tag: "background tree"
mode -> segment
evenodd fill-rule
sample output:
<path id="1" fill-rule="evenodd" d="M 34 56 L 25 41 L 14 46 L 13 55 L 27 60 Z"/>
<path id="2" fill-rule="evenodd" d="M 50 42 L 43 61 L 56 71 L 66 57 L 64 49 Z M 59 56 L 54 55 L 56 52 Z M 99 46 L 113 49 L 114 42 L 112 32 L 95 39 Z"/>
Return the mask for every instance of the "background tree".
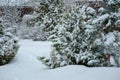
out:
<path id="1" fill-rule="evenodd" d="M 3 10 L 3 16 L 2 14 L 3 22 L 3 23 L 7 23 L 10 25 L 8 26 L 16 25 L 17 21 L 18 22 L 20 18 L 20 12 L 19 7 L 20 9 L 21 1 L 19 0 L 20 1 L 17 0 L 12 2 L 11 0 L 7 0 L 3 1 L 0 1 L 1 6 Z M 6 26 L 7 26 L 7 25 L 6 24 Z"/>
<path id="2" fill-rule="evenodd" d="M 62 0 L 41 0 L 37 6 L 37 15 L 38 15 L 35 19 L 36 24 L 40 26 L 40 30 L 41 29 L 46 32 L 47 32 L 47 33 L 49 36 L 55 33 L 55 28 L 54 30 L 55 26 L 59 23 L 61 17 L 64 10 L 64 8 L 63 10 L 64 4 Z"/>

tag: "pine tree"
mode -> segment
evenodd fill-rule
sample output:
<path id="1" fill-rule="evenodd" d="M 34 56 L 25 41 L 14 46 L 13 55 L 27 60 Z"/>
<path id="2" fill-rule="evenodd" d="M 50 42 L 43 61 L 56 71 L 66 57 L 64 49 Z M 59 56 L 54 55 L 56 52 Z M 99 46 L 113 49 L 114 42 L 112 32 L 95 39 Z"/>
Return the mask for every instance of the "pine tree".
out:
<path id="1" fill-rule="evenodd" d="M 97 36 L 96 37 L 97 31 L 97 27 L 93 25 L 90 24 L 90 23 L 92 19 L 93 14 L 97 14 L 92 12 L 90 10 L 94 11 L 93 10 L 95 9 L 89 7 L 89 9 L 85 4 L 85 6 L 77 8 L 72 10 L 68 13 L 64 15 L 62 24 L 60 24 L 58 25 L 59 30 L 58 30 L 56 38 L 54 39 L 53 46 L 53 51 L 49 59 L 44 59 L 46 58 L 42 57 L 40 59 L 43 63 L 51 68 L 61 67 L 62 66 L 74 64 L 78 64 L 80 65 L 82 64 L 88 66 L 98 66 L 100 61 L 94 53 L 94 42 Z M 89 20 L 86 20 L 87 19 Z"/>
<path id="2" fill-rule="evenodd" d="M 14 35 L 15 33 L 15 28 L 13 27 L 7 27 L 2 24 L 2 21 L 0 21 L 0 65 L 3 65 L 9 63 L 14 57 L 17 52 L 18 48 L 18 43 L 17 45 L 18 40 L 16 36 Z"/>
<path id="3" fill-rule="evenodd" d="M 44 27 L 40 29 L 43 29 L 43 31 L 47 32 L 47 33 L 49 36 L 55 33 L 55 28 L 54 30 L 55 26 L 60 22 L 61 15 L 62 16 L 64 4 L 62 0 L 41 0 L 37 7 L 38 11 L 37 9 L 38 16 L 35 20 L 36 23 L 39 24 L 40 27 Z"/>

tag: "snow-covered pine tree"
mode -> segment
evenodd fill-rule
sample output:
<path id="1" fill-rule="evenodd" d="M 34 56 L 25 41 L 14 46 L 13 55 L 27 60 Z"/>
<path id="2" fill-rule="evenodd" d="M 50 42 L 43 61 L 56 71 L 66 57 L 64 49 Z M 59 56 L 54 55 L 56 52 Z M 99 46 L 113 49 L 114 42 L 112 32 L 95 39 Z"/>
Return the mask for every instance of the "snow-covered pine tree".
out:
<path id="1" fill-rule="evenodd" d="M 40 28 L 44 30 L 43 31 L 47 32 L 48 35 L 50 36 L 50 35 L 55 33 L 55 28 L 54 30 L 55 26 L 62 20 L 60 20 L 63 12 L 64 10 L 63 11 L 64 7 L 63 9 L 64 5 L 64 4 L 63 0 L 41 0 L 37 7 L 38 11 L 37 9 L 37 15 L 38 15 L 36 19 L 35 20 L 36 24 L 37 24 L 41 27 L 43 28 Z"/>
<path id="2" fill-rule="evenodd" d="M 8 63 L 13 59 L 17 52 L 18 48 L 19 47 L 17 43 L 18 41 L 18 39 L 15 35 L 15 27 L 7 27 L 2 24 L 2 20 L 0 20 L 0 65 L 3 65 Z"/>
<path id="3" fill-rule="evenodd" d="M 103 0 L 103 7 L 100 7 L 98 10 L 98 14 L 95 20 L 93 20 L 93 24 L 94 23 L 100 26 L 100 30 L 101 29 L 106 33 L 107 33 L 114 30 L 118 30 L 118 29 L 115 24 L 116 24 L 116 23 L 119 19 L 119 15 L 118 11 L 119 11 L 118 3 L 120 3 L 119 0 Z"/>
<path id="4" fill-rule="evenodd" d="M 58 27 L 57 35 L 55 39 L 54 38 L 53 46 L 53 50 L 51 54 L 49 59 L 42 57 L 39 58 L 43 63 L 51 68 L 61 67 L 62 66 L 74 64 L 79 65 L 84 64 L 82 65 L 91 66 L 99 66 L 100 61 L 101 62 L 97 56 L 96 55 L 94 49 L 96 46 L 94 45 L 94 41 L 96 40 L 98 32 L 97 30 L 97 26 L 92 25 L 90 24 L 93 18 L 96 13 L 96 12 L 93 8 L 89 7 L 86 5 L 84 5 L 84 6 L 76 8 L 65 14 L 62 21 L 64 21 L 61 24 L 57 25 Z"/>
<path id="5" fill-rule="evenodd" d="M 105 61 L 106 66 L 110 66 L 110 55 L 114 55 L 112 56 L 119 55 L 117 54 L 112 52 L 111 50 L 112 50 L 114 51 L 118 51 L 116 50 L 120 48 L 118 47 L 114 50 L 113 50 L 114 48 L 114 46 L 110 46 L 115 43 L 116 45 L 118 43 L 120 42 L 118 39 L 117 42 L 116 44 L 116 40 L 116 37 L 113 37 L 111 38 L 112 35 L 110 34 L 112 34 L 117 31 L 118 31 L 119 34 L 120 29 L 119 31 L 119 26 L 117 25 L 120 19 L 119 10 L 118 3 L 120 3 L 119 0 L 103 0 L 103 7 L 101 7 L 98 9 L 98 13 L 97 17 L 93 20 L 93 24 L 97 25 L 98 26 L 99 36 L 100 36 L 98 40 L 97 39 L 97 44 L 95 44 L 99 46 L 98 49 L 98 50 L 102 50 L 99 52 L 102 54 L 99 54 L 103 56 L 100 56 L 104 58 L 104 63 Z M 111 40 L 108 39 L 110 38 Z"/>

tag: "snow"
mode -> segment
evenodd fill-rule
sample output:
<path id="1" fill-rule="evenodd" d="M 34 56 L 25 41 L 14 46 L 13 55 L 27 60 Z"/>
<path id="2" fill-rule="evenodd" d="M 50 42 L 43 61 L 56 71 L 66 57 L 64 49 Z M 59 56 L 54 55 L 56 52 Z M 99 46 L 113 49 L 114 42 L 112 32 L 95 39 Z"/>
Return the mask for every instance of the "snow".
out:
<path id="1" fill-rule="evenodd" d="M 106 38 L 105 45 L 109 45 L 113 43 L 115 41 L 115 37 L 113 33 L 111 33 L 113 32 L 109 33 L 104 37 Z"/>
<path id="2" fill-rule="evenodd" d="M 100 22 L 102 21 L 102 22 L 109 17 L 109 14 L 105 14 L 101 16 L 94 20 L 93 19 L 93 24 L 97 24 L 95 23 Z"/>
<path id="3" fill-rule="evenodd" d="M 19 42 L 20 48 L 18 52 L 18 53 L 12 62 L 6 65 L 2 66 L 0 66 L 0 80 L 120 80 L 120 75 L 119 77 L 120 72 L 120 68 L 112 67 L 99 67 L 89 68 L 84 66 L 78 65 L 72 65 L 64 67 L 53 69 L 49 69 L 38 61 L 37 58 L 39 56 L 49 56 L 49 55 L 51 51 L 51 42 L 39 42 L 41 41 L 34 42 L 31 40 L 22 40 Z"/>
<path id="4" fill-rule="evenodd" d="M 96 12 L 93 8 L 89 7 L 86 9 L 89 14 L 95 15 L 96 13 Z"/>
<path id="5" fill-rule="evenodd" d="M 36 14 L 31 14 L 33 15 L 28 14 L 26 15 L 24 15 L 22 19 L 25 20 L 23 22 L 27 21 L 28 19 L 29 21 L 36 18 L 37 17 Z"/>
<path id="6" fill-rule="evenodd" d="M 109 0 L 108 3 L 108 5 L 116 4 L 117 3 L 113 0 Z"/>

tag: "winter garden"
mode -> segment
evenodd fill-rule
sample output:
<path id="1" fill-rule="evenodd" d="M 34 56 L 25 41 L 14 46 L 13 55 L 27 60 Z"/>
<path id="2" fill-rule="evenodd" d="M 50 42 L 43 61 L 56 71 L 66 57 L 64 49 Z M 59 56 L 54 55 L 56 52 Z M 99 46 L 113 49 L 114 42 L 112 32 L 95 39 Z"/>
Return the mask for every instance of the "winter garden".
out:
<path id="1" fill-rule="evenodd" d="M 120 80 L 120 75 L 119 77 L 120 71 L 120 0 L 80 0 L 76 1 L 68 0 L 0 0 L 0 80 Z"/>

